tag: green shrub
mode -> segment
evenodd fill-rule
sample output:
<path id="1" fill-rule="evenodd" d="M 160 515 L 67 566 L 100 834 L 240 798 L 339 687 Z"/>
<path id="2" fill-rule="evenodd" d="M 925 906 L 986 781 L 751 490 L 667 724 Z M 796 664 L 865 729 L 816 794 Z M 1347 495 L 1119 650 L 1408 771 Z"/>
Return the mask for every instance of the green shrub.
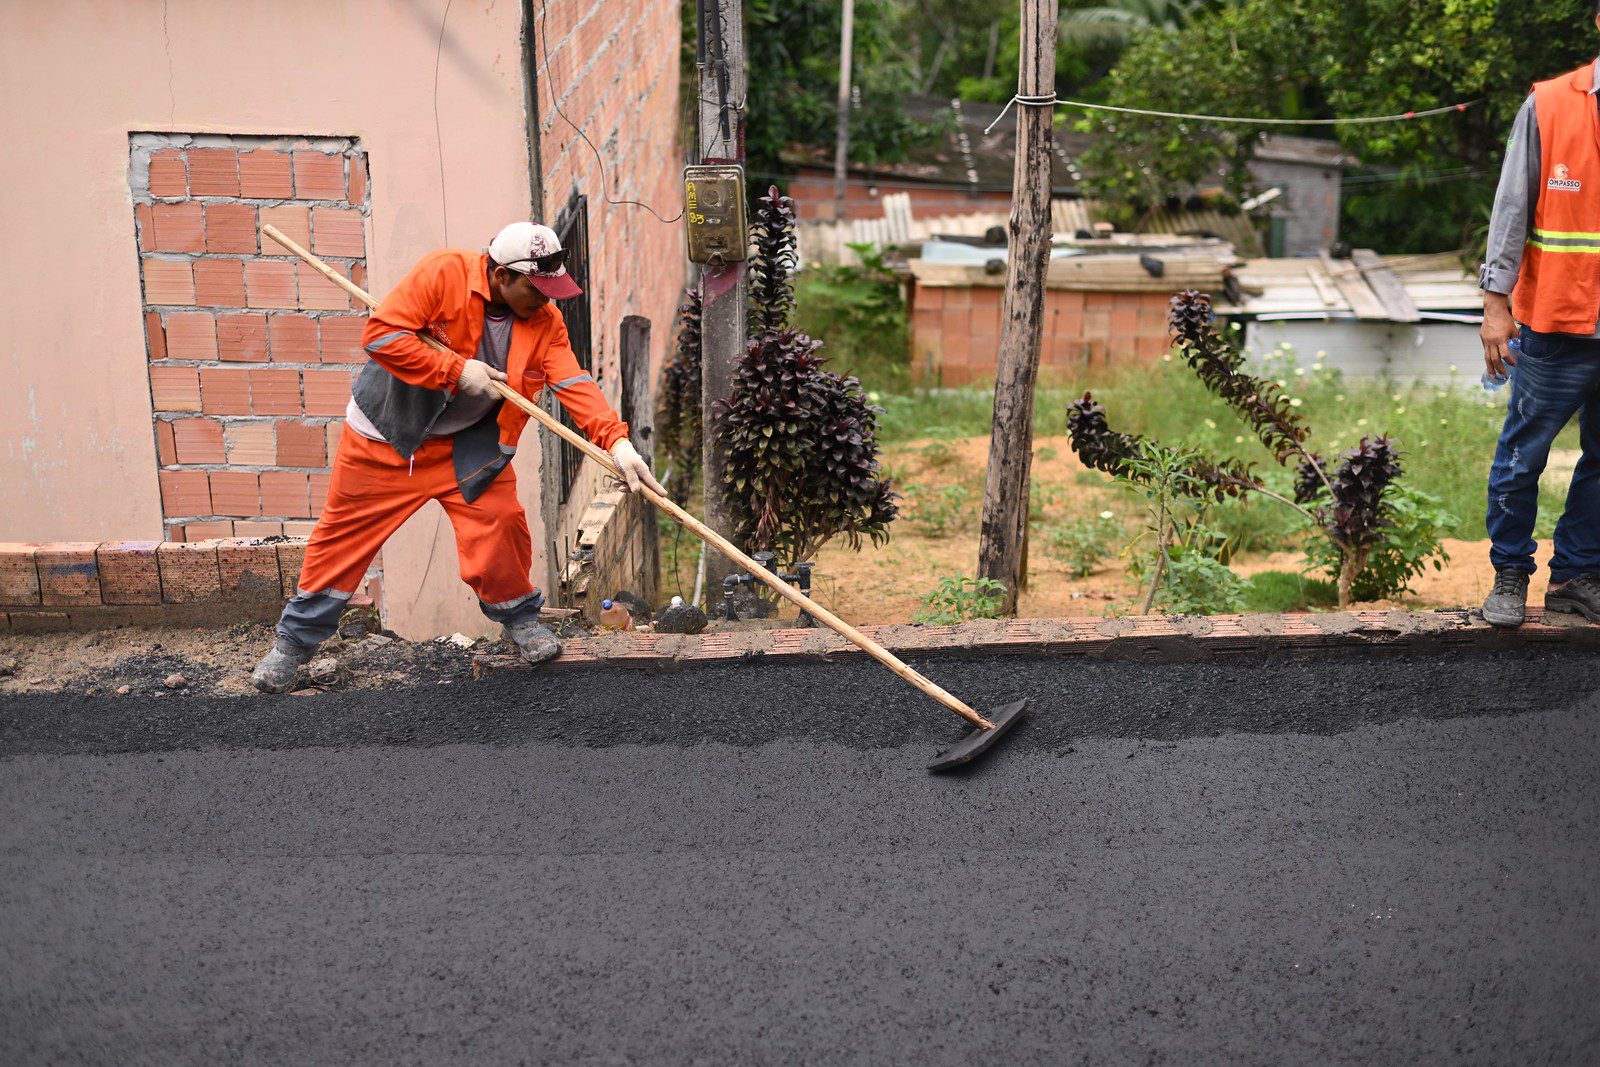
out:
<path id="1" fill-rule="evenodd" d="M 1352 597 L 1354 601 L 1371 601 L 1395 598 L 1405 593 L 1412 578 L 1424 572 L 1429 565 L 1441 571 L 1450 557 L 1441 540 L 1459 520 L 1443 508 L 1437 499 L 1412 487 L 1401 485 L 1392 488 L 1384 497 L 1389 524 L 1379 528 L 1375 544 L 1368 552 L 1364 567 L 1353 582 Z M 1336 578 L 1341 565 L 1341 556 L 1330 541 L 1318 538 L 1307 544 L 1308 570 L 1320 570 Z"/>
<path id="2" fill-rule="evenodd" d="M 1107 511 L 1093 518 L 1077 518 L 1043 528 L 1042 539 L 1045 554 L 1068 567 L 1070 573 L 1076 577 L 1087 577 L 1096 570 L 1104 559 L 1114 553 L 1124 534 L 1123 527 L 1111 512 Z"/>
<path id="3" fill-rule="evenodd" d="M 912 617 L 913 623 L 939 625 L 953 625 L 968 620 L 982 618 L 997 618 L 1005 599 L 1005 586 L 997 580 L 984 578 L 977 579 L 945 577 L 935 589 L 923 597 L 923 609 Z"/>
<path id="4" fill-rule="evenodd" d="M 947 466 L 955 460 L 956 454 L 954 450 L 945 440 L 934 440 L 916 450 L 922 455 L 926 464 L 932 468 L 942 468 Z"/>
<path id="5" fill-rule="evenodd" d="M 1234 614 L 1244 610 L 1249 583 L 1219 560 L 1206 546 L 1212 539 L 1202 527 L 1191 531 L 1193 542 L 1179 541 L 1169 545 L 1161 579 L 1149 608 L 1160 614 L 1191 615 Z M 1152 563 L 1136 557 L 1128 567 L 1130 575 L 1142 581 Z"/>
<path id="6" fill-rule="evenodd" d="M 902 494 L 911 507 L 908 520 L 918 532 L 931 537 L 944 537 L 962 520 L 967 511 L 972 494 L 966 486 L 958 483 L 932 489 L 913 483 L 902 486 Z"/>
<path id="7" fill-rule="evenodd" d="M 809 268 L 797 280 L 800 329 L 827 342 L 833 361 L 844 370 L 885 389 L 904 389 L 909 383 L 910 341 L 906 309 L 899 282 L 885 262 L 882 250 L 873 245 L 849 245 L 862 261 L 860 265 L 826 265 Z"/>

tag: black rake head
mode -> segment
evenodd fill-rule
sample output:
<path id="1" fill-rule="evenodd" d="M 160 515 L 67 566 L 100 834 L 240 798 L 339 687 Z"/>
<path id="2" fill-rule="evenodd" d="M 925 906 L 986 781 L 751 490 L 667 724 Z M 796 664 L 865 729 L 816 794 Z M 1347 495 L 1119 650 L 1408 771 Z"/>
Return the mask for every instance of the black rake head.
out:
<path id="1" fill-rule="evenodd" d="M 929 771 L 935 773 L 949 772 L 964 767 L 982 755 L 990 748 L 1014 725 L 1023 718 L 1028 702 L 1027 697 L 997 708 L 986 716 L 994 725 L 991 729 L 975 728 L 950 747 L 937 753 L 928 766 Z"/>

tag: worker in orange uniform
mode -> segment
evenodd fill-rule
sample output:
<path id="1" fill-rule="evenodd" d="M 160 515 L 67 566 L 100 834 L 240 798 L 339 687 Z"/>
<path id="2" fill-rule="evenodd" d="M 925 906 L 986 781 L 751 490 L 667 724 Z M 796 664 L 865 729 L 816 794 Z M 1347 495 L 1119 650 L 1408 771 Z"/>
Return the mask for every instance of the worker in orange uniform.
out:
<path id="1" fill-rule="evenodd" d="M 295 594 L 281 614 L 275 643 L 251 676 L 257 689 L 280 693 L 294 686 L 298 669 L 331 634 L 382 544 L 430 499 L 440 501 L 455 528 L 462 577 L 475 592 L 485 615 L 498 623 L 530 664 L 549 660 L 561 651 L 559 639 L 537 619 L 544 600 L 529 578 L 533 557 L 530 532 L 510 464 L 528 416 L 501 398 L 493 383 L 502 382 L 531 398 L 548 386 L 591 441 L 612 453 L 630 491 L 662 488 L 627 437 L 628 429 L 575 358 L 561 313 L 551 302 L 581 293 L 565 267 L 566 252 L 551 228 L 524 222 L 505 226 L 484 253 L 444 248 L 424 256 L 371 315 L 363 333 L 363 348 L 371 358 L 354 385 L 323 511 L 310 539 Z M 446 354 L 428 346 L 416 335 L 424 331 L 451 349 Z"/>

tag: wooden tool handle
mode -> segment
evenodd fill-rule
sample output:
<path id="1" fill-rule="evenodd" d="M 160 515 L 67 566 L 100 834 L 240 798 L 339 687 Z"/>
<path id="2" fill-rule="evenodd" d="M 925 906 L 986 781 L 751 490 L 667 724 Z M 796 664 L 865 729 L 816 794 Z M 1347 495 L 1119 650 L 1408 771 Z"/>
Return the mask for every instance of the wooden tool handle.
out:
<path id="1" fill-rule="evenodd" d="M 909 683 L 982 729 L 992 729 L 994 724 L 953 695 L 900 660 L 877 642 L 804 595 L 668 498 L 643 485 L 639 490 L 650 502 L 747 570 L 750 574 L 854 644 Z M 624 477 L 612 457 L 504 383 L 493 382 L 503 398 L 589 457 L 618 479 Z M 379 305 L 374 298 L 268 223 L 261 232 L 300 258 L 370 309 Z M 445 353 L 451 349 L 425 333 L 417 334 L 423 342 Z"/>

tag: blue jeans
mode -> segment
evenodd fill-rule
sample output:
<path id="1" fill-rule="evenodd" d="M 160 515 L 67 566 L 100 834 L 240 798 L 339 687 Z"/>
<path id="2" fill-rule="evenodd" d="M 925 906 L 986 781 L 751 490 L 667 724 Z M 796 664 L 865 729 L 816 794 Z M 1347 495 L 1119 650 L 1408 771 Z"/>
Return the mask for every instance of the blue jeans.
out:
<path id="1" fill-rule="evenodd" d="M 1521 350 L 1512 376 L 1509 406 L 1489 476 L 1487 522 L 1493 566 L 1533 574 L 1539 478 L 1544 471 L 1552 442 L 1575 414 L 1579 414 L 1582 455 L 1574 470 L 1564 511 L 1554 531 L 1554 551 L 1550 566 L 1552 583 L 1562 583 L 1586 572 L 1600 572 L 1600 396 L 1600 339 L 1561 334 L 1539 333 L 1523 327 L 1521 331 Z"/>

